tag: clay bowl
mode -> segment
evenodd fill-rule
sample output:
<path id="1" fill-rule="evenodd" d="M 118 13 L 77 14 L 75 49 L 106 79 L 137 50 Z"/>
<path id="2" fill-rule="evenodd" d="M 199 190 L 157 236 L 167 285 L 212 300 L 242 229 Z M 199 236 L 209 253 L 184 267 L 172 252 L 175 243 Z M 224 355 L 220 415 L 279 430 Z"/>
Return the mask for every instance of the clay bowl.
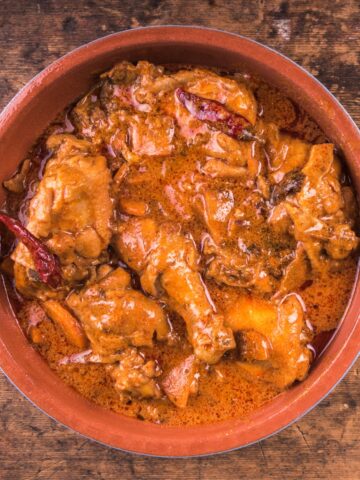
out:
<path id="1" fill-rule="evenodd" d="M 258 74 L 303 106 L 344 154 L 356 188 L 360 193 L 360 133 L 346 112 L 332 95 L 314 78 L 290 60 L 272 50 L 243 37 L 209 29 L 186 27 L 156 27 L 128 31 L 106 37 L 79 48 L 52 64 L 25 86 L 3 112 L 0 118 L 0 180 L 8 177 L 24 157 L 29 148 L 46 127 L 65 106 L 87 91 L 97 74 L 123 59 L 135 61 L 143 58 L 156 63 L 190 63 L 221 67 L 226 70 L 243 69 Z M 1 326 L 0 331 L 0 365 L 7 376 L 30 401 L 59 422 L 88 437 L 110 446 L 137 453 L 161 456 L 190 456 L 216 453 L 242 447 L 274 434 L 301 417 L 319 402 L 343 377 L 357 357 L 360 343 L 360 283 L 357 281 L 344 317 L 331 342 L 313 367 L 307 379 L 281 395 L 245 419 L 228 421 L 216 424 L 192 427 L 170 427 L 148 424 L 107 411 L 89 402 L 63 383 L 51 370 L 30 345 L 17 324 L 6 296 L 4 288 L 0 289 Z"/>

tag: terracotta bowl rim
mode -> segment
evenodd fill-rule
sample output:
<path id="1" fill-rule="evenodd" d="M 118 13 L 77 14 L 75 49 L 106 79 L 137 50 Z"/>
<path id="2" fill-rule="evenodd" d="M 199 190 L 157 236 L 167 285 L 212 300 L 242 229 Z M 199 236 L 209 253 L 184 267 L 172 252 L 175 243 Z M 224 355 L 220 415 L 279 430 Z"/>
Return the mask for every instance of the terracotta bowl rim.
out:
<path id="1" fill-rule="evenodd" d="M 358 310 L 360 291 L 358 270 L 351 297 L 338 330 L 320 362 L 318 375 L 308 382 L 309 378 L 252 414 L 248 419 L 232 420 L 215 424 L 190 427 L 172 427 L 150 424 L 107 412 L 101 408 L 87 405 L 88 410 L 92 408 L 99 413 L 100 420 L 90 427 L 84 418 L 75 418 L 71 408 L 65 410 L 56 399 L 35 388 L 31 378 L 18 365 L 4 343 L 0 331 L 0 367 L 11 382 L 28 400 L 53 419 L 85 437 L 107 446 L 131 453 L 161 457 L 194 457 L 226 452 L 247 446 L 274 435 L 301 418 L 325 398 L 344 377 L 356 360 L 359 353 L 360 337 L 360 324 Z M 27 104 L 27 97 L 36 96 L 57 77 L 69 73 L 73 67 L 89 60 L 94 55 L 90 52 L 95 46 L 95 56 L 110 50 L 112 44 L 126 40 L 132 45 L 141 44 L 141 33 L 155 41 L 166 41 L 171 34 L 173 44 L 185 42 L 185 33 L 200 45 L 207 45 L 201 36 L 211 37 L 209 48 L 215 48 L 232 41 L 249 49 L 258 60 L 269 66 L 272 60 L 277 60 L 286 71 L 283 75 L 289 84 L 305 85 L 309 97 L 326 101 L 340 118 L 333 120 L 348 142 L 352 168 L 360 175 L 360 159 L 360 133 L 350 116 L 339 102 L 319 81 L 303 68 L 279 52 L 247 37 L 206 27 L 174 25 L 161 25 L 122 31 L 95 40 L 77 48 L 49 65 L 22 88 L 0 114 L 0 138 L 15 119 L 23 106 Z M 100 424 L 107 413 L 109 417 L 121 419 L 122 423 L 117 427 L 119 431 L 106 432 L 105 427 L 114 428 L 110 425 Z M 90 404 L 68 387 L 68 398 Z M 346 338 L 340 331 L 346 317 L 353 320 L 348 322 Z M 289 399 L 288 404 L 275 411 L 285 394 Z M 334 343 L 339 344 L 330 359 L 329 352 Z M 272 427 L 267 426 L 269 418 L 273 423 Z M 8 311 L 3 310 L 3 315 L 9 315 Z M 195 436 L 203 437 L 196 441 Z"/>

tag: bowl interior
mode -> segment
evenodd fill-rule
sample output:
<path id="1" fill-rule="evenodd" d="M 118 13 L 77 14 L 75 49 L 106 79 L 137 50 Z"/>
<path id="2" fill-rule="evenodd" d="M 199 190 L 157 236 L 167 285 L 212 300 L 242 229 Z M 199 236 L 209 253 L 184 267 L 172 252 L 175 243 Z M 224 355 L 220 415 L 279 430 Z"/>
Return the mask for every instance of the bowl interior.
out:
<path id="1" fill-rule="evenodd" d="M 35 141 L 57 114 L 91 87 L 97 75 L 118 61 L 125 60 L 136 61 L 142 59 L 161 64 L 170 63 L 195 64 L 220 67 L 226 70 L 243 70 L 257 74 L 280 89 L 296 102 L 302 105 L 326 133 L 343 151 L 347 160 L 356 189 L 360 193 L 360 138 L 358 130 L 346 113 L 330 94 L 313 78 L 286 58 L 247 39 L 233 35 L 207 29 L 179 27 L 161 27 L 134 30 L 110 36 L 82 47 L 54 63 L 27 85 L 3 112 L 0 121 L 0 180 L 10 175 Z M 347 311 L 331 343 L 313 367 L 308 378 L 245 419 L 228 421 L 219 424 L 180 428 L 151 425 L 107 411 L 89 402 L 63 383 L 50 369 L 45 362 L 30 346 L 16 322 L 4 289 L 0 288 L 0 307 L 2 327 L 0 333 L 0 364 L 6 374 L 25 395 L 47 413 L 74 430 L 109 445 L 140 453 L 182 456 L 212 453 L 246 445 L 280 430 L 310 409 L 339 381 L 355 359 L 360 339 L 358 311 L 360 303 L 359 285 L 357 281 Z M 1 191 L 0 202 L 5 197 Z"/>

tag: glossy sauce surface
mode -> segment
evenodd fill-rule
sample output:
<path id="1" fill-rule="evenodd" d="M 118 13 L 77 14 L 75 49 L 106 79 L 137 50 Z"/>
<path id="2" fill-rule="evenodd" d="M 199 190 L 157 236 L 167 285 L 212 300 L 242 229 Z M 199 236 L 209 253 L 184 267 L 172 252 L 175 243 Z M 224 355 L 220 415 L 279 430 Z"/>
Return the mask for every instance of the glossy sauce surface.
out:
<path id="1" fill-rule="evenodd" d="M 182 236 L 192 243 L 198 256 L 196 267 L 215 312 L 210 315 L 226 317 L 239 299 L 277 305 L 276 294 L 281 291 L 284 273 L 300 244 L 309 240 L 283 230 L 277 230 L 267 221 L 275 207 L 290 196 L 299 195 L 299 185 L 293 193 L 280 183 L 287 174 L 304 167 L 304 162 L 287 169 L 287 151 L 296 150 L 292 158 L 308 154 L 312 144 L 326 144 L 327 140 L 317 126 L 301 109 L 275 89 L 260 80 L 244 74 L 226 74 L 233 81 L 238 82 L 253 94 L 257 105 L 257 114 L 253 120 L 246 107 L 243 114 L 252 120 L 255 131 L 253 138 L 240 140 L 238 146 L 229 145 L 229 136 L 214 138 L 211 125 L 205 128 L 200 124 L 188 126 L 188 114 L 179 119 L 174 109 L 180 106 L 173 100 L 174 88 L 165 92 L 149 114 L 137 105 L 128 106 L 128 91 L 121 90 L 123 72 L 110 74 L 111 82 L 103 80 L 87 96 L 52 125 L 29 155 L 32 167 L 25 175 L 25 191 L 8 194 L 6 210 L 27 223 L 29 201 L 37 190 L 50 154 L 45 142 L 51 135 L 75 132 L 78 138 L 85 138 L 93 143 L 96 154 L 104 155 L 112 176 L 111 197 L 114 213 L 112 220 L 112 235 L 121 235 L 138 218 L 150 218 L 157 225 L 178 225 Z M 35 322 L 33 311 L 34 298 L 22 298 L 17 308 L 20 324 L 34 346 L 60 378 L 90 400 L 106 408 L 144 420 L 173 425 L 188 425 L 213 422 L 245 416 L 291 386 L 280 381 L 261 381 L 240 366 L 247 358 L 243 347 L 251 348 L 232 326 L 238 347 L 225 349 L 219 360 L 206 362 L 200 358 L 197 368 L 198 393 L 190 394 L 185 408 L 179 408 L 163 395 L 157 398 L 122 397 L 114 387 L 114 378 L 105 364 L 74 364 L 61 362 L 64 357 L 78 353 L 80 349 L 70 344 L 59 325 L 47 318 Z M 308 343 L 316 342 L 316 335 L 336 329 L 346 307 L 355 277 L 357 258 L 355 248 L 342 258 L 328 260 L 323 251 L 319 254 L 320 264 L 315 273 L 313 264 L 301 283 L 280 295 L 297 295 L 304 308 L 304 335 L 308 335 Z M 157 381 L 162 382 L 175 367 L 192 355 L 195 347 L 185 326 L 190 321 L 168 291 L 163 285 L 154 296 L 142 284 L 143 270 L 128 265 L 127 254 L 113 239 L 101 263 L 124 268 L 131 276 L 131 287 L 160 302 L 172 332 L 168 342 L 155 341 L 152 346 L 141 345 L 141 354 L 148 360 L 157 362 L 162 371 Z M 103 119 L 104 110 L 110 119 L 119 110 L 125 110 L 124 118 L 129 115 L 131 143 Z M 205 92 L 202 97 L 212 98 L 218 81 L 212 72 L 192 88 Z M 66 298 L 89 283 L 88 276 L 79 280 Z M 230 263 L 243 252 L 247 255 L 245 263 L 239 267 Z M 352 189 L 349 180 L 343 172 L 341 176 L 342 188 Z M 162 237 L 160 232 L 155 242 L 159 251 Z M 148 123 L 143 131 L 139 126 L 144 117 Z M 36 335 L 28 325 L 36 322 Z M 351 223 L 356 221 L 356 215 L 350 210 Z M 192 139 L 197 128 L 199 132 L 197 142 Z M 245 181 L 241 169 L 245 166 L 247 170 Z M 161 279 L 170 268 L 164 266 Z M 280 143 L 276 139 L 279 133 L 284 136 Z M 231 172 L 224 173 L 224 166 L 232 168 Z M 258 357 L 248 362 L 257 365 Z M 310 252 L 305 261 L 308 270 Z M 304 377 L 300 372 L 293 381 Z M 174 66 L 166 72 L 179 71 Z M 242 275 L 246 268 L 250 268 L 248 275 Z M 230 268 L 222 269 L 228 260 Z M 34 297 L 44 300 L 38 293 Z M 286 160 L 279 163 L 281 155 Z M 219 138 L 226 146 L 219 145 Z M 156 134 L 158 128 L 163 136 Z"/>

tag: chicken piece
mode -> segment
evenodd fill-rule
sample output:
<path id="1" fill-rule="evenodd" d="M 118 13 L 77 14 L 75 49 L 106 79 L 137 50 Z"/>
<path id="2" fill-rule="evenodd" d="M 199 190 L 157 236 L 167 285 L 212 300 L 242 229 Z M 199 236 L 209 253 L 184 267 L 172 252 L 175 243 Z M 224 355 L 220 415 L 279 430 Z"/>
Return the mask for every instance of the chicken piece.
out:
<path id="1" fill-rule="evenodd" d="M 160 66 L 154 65 L 146 61 L 140 61 L 135 65 L 125 61 L 116 65 L 109 71 L 104 73 L 101 78 L 105 80 L 103 88 L 102 95 L 105 96 L 113 111 L 126 107 L 130 107 L 136 111 L 141 112 L 151 112 L 157 104 L 159 97 L 165 92 L 176 87 L 177 82 L 169 76 L 164 74 L 164 68 Z"/>
<path id="2" fill-rule="evenodd" d="M 202 148 L 205 154 L 211 157 L 224 160 L 228 163 L 235 166 L 244 167 L 248 162 L 248 160 L 251 155 L 252 142 L 239 141 L 221 132 L 210 132 L 210 138 L 206 144 L 204 144 Z"/>
<path id="3" fill-rule="evenodd" d="M 333 153 L 334 146 L 331 144 L 321 144 L 312 146 L 309 159 L 302 172 L 306 179 L 303 187 L 297 196 L 297 201 L 301 208 L 309 210 L 316 216 L 331 215 L 343 208 L 343 199 L 341 195 L 341 188 L 339 180 L 340 172 L 340 166 Z"/>
<path id="4" fill-rule="evenodd" d="M 175 268 L 168 268 L 162 273 L 161 284 L 169 298 L 169 305 L 182 316 L 186 323 L 188 336 L 193 347 L 195 355 L 201 360 L 210 364 L 215 363 L 219 360 L 224 352 L 233 348 L 235 344 L 231 333 L 223 324 L 223 317 L 216 313 L 214 306 L 209 299 L 209 295 L 199 273 L 190 269 L 188 265 L 183 263 Z"/>
<path id="5" fill-rule="evenodd" d="M 206 169 L 212 164 L 218 166 L 215 170 L 213 176 L 234 177 L 241 177 L 248 180 L 257 178 L 263 173 L 265 161 L 263 150 L 258 141 L 239 141 L 221 132 L 212 131 L 208 133 L 209 140 L 201 147 L 205 154 L 210 157 L 203 169 L 207 174 Z M 218 176 L 214 174 L 219 170 Z M 219 159 L 225 161 L 220 163 Z M 221 163 L 224 166 L 220 169 Z"/>
<path id="6" fill-rule="evenodd" d="M 309 262 L 304 246 L 300 243 L 299 243 L 295 252 L 293 260 L 290 262 L 286 268 L 278 290 L 277 295 L 281 295 L 285 293 L 292 292 L 296 290 L 300 287 L 310 278 L 311 270 Z"/>
<path id="7" fill-rule="evenodd" d="M 162 74 L 163 68 L 151 64 L 147 62 L 140 62 L 136 65 L 126 62 L 121 62 L 113 67 L 110 71 L 104 73 L 101 77 L 101 82 L 87 95 L 79 101 L 72 111 L 71 118 L 80 134 L 84 137 L 90 139 L 95 144 L 111 144 L 110 139 L 116 129 L 123 120 L 122 115 L 130 112 L 150 112 L 157 101 L 153 91 L 153 85 L 157 78 L 167 80 Z"/>
<path id="8" fill-rule="evenodd" d="M 156 245 L 158 233 L 158 227 L 152 218 L 146 218 L 142 219 L 133 219 L 119 226 L 119 234 L 114 237 L 114 245 L 118 253 L 129 266 L 131 268 L 137 272 L 142 272 L 146 269 L 148 262 L 148 258 Z M 156 288 L 154 292 L 156 295 Z"/>
<path id="9" fill-rule="evenodd" d="M 125 399 L 129 395 L 140 398 L 161 398 L 161 390 L 155 379 L 161 374 L 161 370 L 156 362 L 152 360 L 146 361 L 142 355 L 134 348 L 129 348 L 121 353 L 119 363 L 115 365 L 109 365 L 106 368 L 115 382 L 115 388 L 119 393 L 121 398 Z"/>
<path id="10" fill-rule="evenodd" d="M 190 395 L 198 393 L 198 377 L 199 375 L 197 371 L 196 358 L 193 354 L 184 360 L 178 365 L 171 369 L 161 383 L 162 388 L 172 403 L 173 402 L 178 408 L 185 408 L 187 404 Z"/>
<path id="11" fill-rule="evenodd" d="M 165 298 L 169 305 L 182 316 L 186 324 L 189 339 L 198 358 L 209 363 L 216 363 L 224 352 L 234 347 L 234 340 L 230 330 L 224 327 L 222 316 L 217 314 L 200 274 L 198 270 L 198 255 L 192 240 L 183 236 L 175 225 L 165 224 L 158 226 L 152 219 L 132 219 L 119 227 L 119 233 L 115 239 L 115 247 L 122 258 L 129 266 L 139 273 L 143 289 L 154 296 Z"/>
<path id="12" fill-rule="evenodd" d="M 80 320 L 93 349 L 63 359 L 63 364 L 88 362 L 110 364 L 107 369 L 115 382 L 115 388 L 124 399 L 129 394 L 142 398 L 160 398 L 160 388 L 154 379 L 162 372 L 154 360 L 146 361 L 143 354 L 133 347 L 152 346 L 155 335 L 157 340 L 165 340 L 169 333 L 169 326 L 165 315 L 162 309 L 157 303 L 131 288 L 129 274 L 120 267 L 103 277 L 96 283 L 87 287 L 78 293 L 72 293 L 66 300 L 68 305 Z"/>
<path id="13" fill-rule="evenodd" d="M 311 147 L 309 160 L 300 172 L 291 172 L 290 177 L 290 184 L 283 180 L 285 187 L 291 185 L 284 190 L 273 190 L 273 200 L 283 200 L 272 209 L 268 222 L 278 233 L 289 233 L 294 236 L 295 240 L 302 244 L 314 270 L 321 270 L 328 261 L 324 253 L 334 260 L 340 260 L 346 258 L 358 245 L 358 239 L 352 228 L 354 224 L 354 210 L 345 210 L 343 193 L 339 179 L 341 169 L 338 160 L 334 157 L 332 144 L 320 144 Z M 345 197 L 349 195 L 345 189 Z"/>
<path id="14" fill-rule="evenodd" d="M 109 144 L 116 155 L 121 155 L 129 164 L 141 162 L 142 156 L 164 156 L 171 155 L 175 150 L 174 138 L 175 130 L 174 120 L 170 116 L 160 115 L 151 115 L 127 114 L 123 112 L 118 114 L 117 122 L 120 122 L 121 126 L 116 130 L 109 140 Z"/>
<path id="15" fill-rule="evenodd" d="M 311 333 L 305 322 L 302 304 L 297 295 L 291 294 L 283 298 L 277 305 L 254 297 L 240 297 L 226 312 L 226 323 L 235 332 L 246 333 L 242 339 L 244 343 L 241 347 L 245 355 L 238 366 L 252 378 L 256 378 L 273 384 L 280 389 L 291 385 L 296 380 L 302 380 L 307 374 L 312 357 L 311 352 L 307 347 L 311 337 Z"/>
<path id="16" fill-rule="evenodd" d="M 216 245 L 211 239 L 206 239 L 203 243 L 203 254 L 209 258 L 207 265 L 206 277 L 214 279 L 218 283 L 234 287 L 253 289 L 263 294 L 267 294 L 272 292 L 275 286 L 262 261 L 258 256 L 251 253 L 244 244 L 240 243 L 241 248 L 233 249 L 226 247 Z"/>
<path id="17" fill-rule="evenodd" d="M 311 146 L 301 140 L 285 134 L 280 133 L 278 128 L 274 125 L 270 125 L 265 133 L 265 136 L 267 140 L 266 147 L 270 162 L 270 178 L 276 183 L 281 182 L 286 174 L 296 169 L 301 169 L 306 163 L 309 157 L 310 149 Z"/>
<path id="18" fill-rule="evenodd" d="M 154 335 L 159 340 L 165 340 L 169 333 L 169 326 L 163 310 L 156 302 L 146 297 L 141 293 L 132 289 L 130 285 L 130 276 L 123 268 L 118 268 L 96 283 L 87 287 L 78 293 L 72 293 L 66 300 L 67 304 L 80 320 L 91 343 L 93 352 L 97 354 L 108 355 L 123 350 L 129 346 L 152 346 Z"/>
<path id="19" fill-rule="evenodd" d="M 314 270 L 319 271 L 325 263 L 325 259 L 322 255 L 322 242 L 326 242 L 330 235 L 330 231 L 326 224 L 315 217 L 310 213 L 290 204 L 286 204 L 286 210 L 293 224 L 294 237 L 298 241 L 302 243 L 309 259 Z"/>
<path id="20" fill-rule="evenodd" d="M 234 207 L 234 196 L 231 190 L 216 191 L 212 190 L 205 190 L 204 193 L 197 195 L 194 200 L 196 209 L 200 214 L 211 236 L 217 244 L 224 240 L 227 236 L 227 227 L 230 215 Z"/>
<path id="21" fill-rule="evenodd" d="M 314 269 L 319 269 L 322 263 L 321 257 L 323 249 L 332 259 L 339 260 L 346 258 L 358 245 L 358 239 L 351 227 L 343 210 L 344 204 L 341 187 L 339 182 L 340 168 L 338 162 L 334 157 L 332 143 L 312 146 L 309 160 L 301 172 L 305 175 L 305 182 L 302 188 L 296 196 L 294 204 L 287 202 L 286 209 L 294 225 L 294 235 L 296 240 L 302 241 Z"/>
<path id="22" fill-rule="evenodd" d="M 175 126 L 172 118 L 162 115 L 147 115 L 145 118 L 138 115 L 133 115 L 130 121 L 129 136 L 132 150 L 136 155 L 163 156 L 170 155 L 174 150 L 173 138 L 175 131 Z"/>
<path id="23" fill-rule="evenodd" d="M 47 147 L 55 153 L 47 163 L 44 175 L 30 204 L 27 228 L 36 238 L 43 239 L 49 250 L 57 255 L 62 266 L 62 275 L 66 283 L 70 285 L 88 275 L 90 266 L 99 262 L 99 258 L 108 245 L 111 236 L 110 223 L 112 208 L 109 192 L 110 174 L 104 157 L 92 154 L 92 145 L 84 140 L 79 140 L 71 135 L 53 135 L 48 138 Z M 38 290 L 36 280 L 31 272 L 35 270 L 31 254 L 23 244 L 19 243 L 12 256 L 15 262 L 15 281 L 18 289 L 26 295 L 31 295 Z M 48 291 L 42 287 L 42 296 L 46 297 Z"/>

